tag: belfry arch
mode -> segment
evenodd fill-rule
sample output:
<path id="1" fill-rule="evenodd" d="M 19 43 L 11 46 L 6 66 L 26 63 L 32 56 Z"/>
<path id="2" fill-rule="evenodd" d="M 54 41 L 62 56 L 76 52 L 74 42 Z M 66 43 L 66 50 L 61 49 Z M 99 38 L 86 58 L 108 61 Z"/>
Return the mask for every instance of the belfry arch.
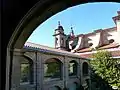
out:
<path id="1" fill-rule="evenodd" d="M 10 33 L 4 35 L 3 38 L 7 41 L 4 44 L 3 50 L 5 50 L 5 52 L 3 56 L 3 59 L 7 61 L 3 61 L 4 65 L 4 68 L 6 68 L 6 71 L 1 72 L 7 76 L 5 78 L 4 76 L 5 81 L 4 85 L 6 88 L 6 90 L 10 90 L 11 78 L 10 79 L 12 72 L 12 65 L 13 53 L 14 49 L 21 49 L 23 46 L 25 42 L 38 25 L 39 25 L 50 17 L 59 12 L 66 9 L 67 8 L 80 4 L 87 3 L 87 2 L 83 0 L 84 1 L 76 0 L 39 0 L 39 3 L 38 0 L 32 0 L 31 3 L 27 2 L 27 6 L 24 2 L 24 0 L 22 0 L 18 2 L 20 3 L 16 2 L 18 1 L 14 2 L 8 1 L 4 1 L 4 5 L 5 9 L 4 11 L 5 17 L 5 23 L 3 23 L 9 26 L 5 26 L 4 29 L 5 31 L 9 31 Z M 94 2 L 89 0 L 88 0 L 90 2 Z M 15 7 L 17 8 L 15 12 Z M 95 1 L 99 1 L 101 0 L 97 0 Z M 14 19 L 13 21 L 10 19 Z M 11 10 L 11 12 L 8 11 Z M 109 0 L 105 0 L 107 1 Z M 5 84 L 6 83 L 6 87 Z M 13 13 L 14 12 L 16 13 Z"/>

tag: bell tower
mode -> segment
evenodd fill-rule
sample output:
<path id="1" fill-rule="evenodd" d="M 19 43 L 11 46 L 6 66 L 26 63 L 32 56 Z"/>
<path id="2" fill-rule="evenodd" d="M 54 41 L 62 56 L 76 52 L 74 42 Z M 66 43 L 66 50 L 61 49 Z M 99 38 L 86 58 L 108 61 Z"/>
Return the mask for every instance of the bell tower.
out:
<path id="1" fill-rule="evenodd" d="M 62 26 L 60 24 L 60 20 L 58 23 L 58 27 L 59 28 L 55 29 L 55 32 L 53 36 L 55 37 L 55 47 L 56 49 L 65 50 L 66 48 L 66 35 L 64 34 L 64 30 Z"/>

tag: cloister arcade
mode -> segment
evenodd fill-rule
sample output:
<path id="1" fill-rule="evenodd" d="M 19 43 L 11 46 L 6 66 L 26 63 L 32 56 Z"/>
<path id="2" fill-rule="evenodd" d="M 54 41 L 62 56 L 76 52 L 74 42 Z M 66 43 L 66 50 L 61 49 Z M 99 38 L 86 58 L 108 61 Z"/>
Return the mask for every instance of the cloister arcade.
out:
<path id="1" fill-rule="evenodd" d="M 74 54 L 69 52 L 67 53 L 63 51 L 53 52 L 52 50 L 48 52 L 44 51 L 38 51 L 42 49 L 37 49 L 37 50 L 34 48 L 26 47 L 20 50 L 20 51 L 16 49 L 14 52 L 13 63 L 12 82 L 11 86 L 12 90 L 16 89 L 14 90 L 64 90 L 62 89 L 67 88 L 70 90 L 75 90 L 81 85 L 85 88 L 90 85 L 87 85 L 86 83 L 86 79 L 90 79 L 89 74 L 88 60 L 83 58 L 80 58 L 80 56 Z M 87 69 L 87 74 L 86 72 Z M 87 68 L 86 66 L 87 64 Z M 84 68 L 85 66 L 85 70 Z M 85 71 L 85 75 L 84 73 Z M 59 52 L 61 53 L 58 53 Z"/>

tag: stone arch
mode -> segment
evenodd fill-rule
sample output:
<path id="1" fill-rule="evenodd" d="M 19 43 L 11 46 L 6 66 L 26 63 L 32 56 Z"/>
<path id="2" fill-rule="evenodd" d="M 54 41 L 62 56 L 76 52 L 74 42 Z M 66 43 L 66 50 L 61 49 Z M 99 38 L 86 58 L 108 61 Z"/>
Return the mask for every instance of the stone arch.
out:
<path id="1" fill-rule="evenodd" d="M 26 83 L 27 82 L 29 84 L 33 84 L 33 74 L 34 76 L 33 71 L 34 73 L 33 68 L 33 63 L 34 63 L 32 59 L 28 57 L 23 55 L 23 60 L 20 61 L 20 71 L 21 69 L 20 73 L 21 75 L 20 79 L 20 83 Z"/>
<path id="2" fill-rule="evenodd" d="M 54 78 L 62 79 L 62 72 L 63 64 L 59 59 L 55 58 L 49 58 L 51 59 L 46 60 L 44 64 L 44 77 L 46 81 L 49 80 L 56 79 Z"/>
<path id="3" fill-rule="evenodd" d="M 30 35 L 38 25 L 45 21 L 46 19 L 55 14 L 69 7 L 71 7 L 80 4 L 87 3 L 86 1 L 82 1 L 82 2 L 78 0 L 43 0 L 39 0 L 39 3 L 38 0 L 32 0 L 31 3 L 24 4 L 24 0 L 21 0 L 19 1 L 20 5 L 18 5 L 18 2 L 10 2 L 10 3 L 5 1 L 4 3 L 6 7 L 5 6 L 4 14 L 6 14 L 5 17 L 5 25 L 4 30 L 9 30 L 7 31 L 11 32 L 4 35 L 6 43 L 4 44 L 5 46 L 3 50 L 6 50 L 3 57 L 6 59 L 6 53 L 7 55 L 7 59 L 4 63 L 5 66 L 3 67 L 7 70 L 2 73 L 3 74 L 7 75 L 4 81 L 6 80 L 6 90 L 10 88 L 11 78 L 11 73 L 8 72 L 12 72 L 12 65 L 13 51 L 12 53 L 11 49 L 17 48 L 21 49 L 26 41 Z M 15 13 L 16 17 L 14 17 L 14 12 L 18 13 L 16 15 Z M 90 2 L 94 2 L 90 0 L 91 1 L 87 0 Z M 16 7 L 18 9 L 13 9 Z M 11 11 L 9 14 L 9 10 L 11 10 Z M 28 13 L 25 15 L 26 11 Z M 21 21 L 21 17 L 23 17 L 23 18 Z M 98 0 L 97 0 L 95 1 L 100 1 Z M 24 7 L 24 8 L 21 7 L 25 6 Z M 13 19 L 15 20 L 10 20 Z M 18 24 L 17 26 L 15 25 Z M 109 0 L 105 0 L 107 1 Z M 19 21 L 19 25 L 18 23 Z M 7 28 L 6 26 L 7 24 Z M 14 34 L 13 32 L 14 30 Z M 10 41 L 9 39 L 10 37 Z M 7 60 L 7 64 L 6 63 Z M 9 21 L 11 22 L 8 22 Z M 23 36 L 25 37 L 22 37 Z"/>
<path id="4" fill-rule="evenodd" d="M 78 71 L 78 65 L 77 61 L 73 60 L 72 60 L 68 63 L 69 65 L 68 64 L 69 70 L 69 76 L 77 75 Z"/>
<path id="5" fill-rule="evenodd" d="M 87 62 L 83 62 L 82 66 L 82 70 L 83 76 L 86 75 L 88 75 L 88 63 Z"/>
<path id="6" fill-rule="evenodd" d="M 59 56 L 50 55 L 49 57 L 49 55 L 45 55 L 44 57 L 43 55 L 44 60 L 44 64 L 47 60 L 52 59 L 54 59 L 62 63 L 65 63 L 63 61 L 63 57 Z"/>

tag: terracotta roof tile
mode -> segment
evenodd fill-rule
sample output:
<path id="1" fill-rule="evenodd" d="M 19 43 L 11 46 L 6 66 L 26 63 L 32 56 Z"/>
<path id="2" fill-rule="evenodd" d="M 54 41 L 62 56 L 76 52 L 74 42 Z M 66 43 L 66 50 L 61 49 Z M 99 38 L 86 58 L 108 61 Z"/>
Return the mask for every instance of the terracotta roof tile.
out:
<path id="1" fill-rule="evenodd" d="M 92 58 L 92 54 L 84 54 L 80 55 L 80 57 L 85 58 Z"/>
<path id="2" fill-rule="evenodd" d="M 85 34 L 81 34 L 77 35 L 77 37 L 84 36 L 88 36 L 95 35 L 95 33 L 103 31 L 108 31 L 106 32 L 113 31 L 117 30 L 117 27 L 110 27 L 112 28 L 100 29 L 96 30 L 93 32 Z"/>
<path id="3" fill-rule="evenodd" d="M 64 55 L 75 57 L 81 58 L 80 57 L 80 56 L 75 54 L 71 52 L 66 51 L 57 49 L 51 47 L 45 46 L 42 45 L 29 42 L 26 42 L 24 45 L 23 49 L 32 50 L 34 51 L 35 50 L 42 52 L 51 53 L 55 54 Z"/>
<path id="4" fill-rule="evenodd" d="M 113 57 L 118 56 L 120 56 L 120 51 L 112 51 L 112 55 Z"/>
<path id="5" fill-rule="evenodd" d="M 99 48 L 100 49 L 105 49 L 114 48 L 120 46 L 120 45 L 119 45 L 115 43 L 110 43 L 112 44 L 105 45 Z"/>
<path id="6" fill-rule="evenodd" d="M 81 49 L 75 52 L 80 53 L 88 52 L 92 51 L 92 48 L 83 48 L 85 49 Z"/>
<path id="7" fill-rule="evenodd" d="M 120 50 L 118 51 L 111 51 L 112 57 L 115 57 L 120 56 Z M 92 58 L 92 53 L 90 54 L 84 54 L 80 55 L 80 57 L 85 58 Z"/>
<path id="8" fill-rule="evenodd" d="M 105 45 L 98 48 L 99 49 L 106 49 L 119 47 L 120 45 L 119 45 L 116 43 L 110 43 L 112 44 Z M 92 48 L 83 48 L 85 49 L 80 49 L 75 52 L 79 53 L 90 52 L 92 51 Z"/>

